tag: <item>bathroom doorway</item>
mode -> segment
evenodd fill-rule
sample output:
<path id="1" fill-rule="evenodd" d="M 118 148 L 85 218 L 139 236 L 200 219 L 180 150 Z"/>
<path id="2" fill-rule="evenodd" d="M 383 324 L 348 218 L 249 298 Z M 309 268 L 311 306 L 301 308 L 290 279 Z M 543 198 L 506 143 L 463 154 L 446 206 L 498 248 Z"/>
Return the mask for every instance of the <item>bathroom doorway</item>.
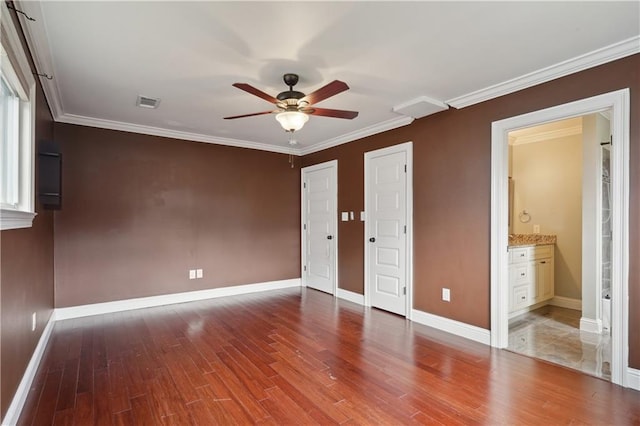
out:
<path id="1" fill-rule="evenodd" d="M 611 159 L 610 177 L 611 181 L 612 231 L 611 272 L 611 382 L 627 387 L 632 378 L 628 370 L 628 252 L 629 238 L 628 223 L 629 201 L 628 175 L 629 151 L 629 89 L 621 90 L 494 122 L 492 126 L 492 155 L 491 242 L 491 346 L 507 349 L 509 342 L 509 265 L 510 255 L 508 248 L 509 189 L 508 180 L 508 134 L 512 131 L 538 125 L 602 112 L 610 109 L 611 126 L 613 135 L 610 153 Z M 539 255 L 548 257 L 550 253 L 544 250 Z M 593 250 L 597 256 L 602 256 L 602 251 Z M 519 295 L 526 298 L 526 292 Z M 601 235 L 594 230 L 593 235 Z"/>
<path id="2" fill-rule="evenodd" d="M 611 345 L 608 324 L 604 308 L 594 304 L 604 302 L 601 297 L 606 281 L 610 282 L 611 238 L 610 222 L 611 208 L 608 195 L 609 157 L 603 147 L 610 145 L 609 110 L 597 113 L 546 123 L 509 132 L 509 290 L 509 337 L 508 350 L 549 361 L 605 379 L 610 381 Z M 594 266 L 595 260 L 601 262 L 599 269 Z M 603 223 L 595 228 L 592 223 Z M 602 250 L 600 257 L 595 250 Z"/>

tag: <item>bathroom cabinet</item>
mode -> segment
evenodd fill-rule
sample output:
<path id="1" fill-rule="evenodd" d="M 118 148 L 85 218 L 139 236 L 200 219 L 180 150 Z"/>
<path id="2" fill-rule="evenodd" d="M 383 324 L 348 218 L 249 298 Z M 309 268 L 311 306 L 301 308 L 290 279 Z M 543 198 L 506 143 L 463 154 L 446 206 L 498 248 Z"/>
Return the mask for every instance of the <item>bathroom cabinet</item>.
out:
<path id="1" fill-rule="evenodd" d="M 534 305 L 540 305 L 554 297 L 554 244 L 517 247 L 509 248 L 509 312 L 514 316 L 526 311 Z"/>

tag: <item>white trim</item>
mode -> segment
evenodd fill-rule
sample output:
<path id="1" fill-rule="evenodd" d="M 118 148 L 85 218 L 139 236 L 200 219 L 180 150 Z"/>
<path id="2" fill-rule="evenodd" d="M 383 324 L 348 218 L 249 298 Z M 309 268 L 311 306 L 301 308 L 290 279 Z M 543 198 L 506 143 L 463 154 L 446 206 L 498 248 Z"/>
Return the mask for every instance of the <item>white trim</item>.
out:
<path id="1" fill-rule="evenodd" d="M 365 255 L 364 264 L 364 306 L 371 306 L 371 298 L 368 290 L 369 282 L 369 269 L 368 264 L 370 253 L 370 246 L 368 232 L 368 215 L 367 208 L 369 201 L 368 186 L 367 182 L 369 158 L 374 155 L 378 155 L 399 152 L 406 152 L 407 167 L 406 176 L 406 224 L 407 228 L 406 237 L 406 300 L 405 317 L 411 321 L 413 318 L 414 262 L 413 237 L 413 141 L 407 142 L 371 151 L 365 152 L 364 157 L 364 191 L 365 219 L 364 228 L 365 232 L 364 239 L 364 251 Z"/>
<path id="2" fill-rule="evenodd" d="M 559 296 L 555 296 L 550 300 L 549 304 L 553 306 L 582 311 L 582 302 L 580 299 L 576 299 L 565 297 Z"/>
<path id="3" fill-rule="evenodd" d="M 602 334 L 602 321 L 599 319 L 593 319 L 585 317 L 580 318 L 580 331 L 590 333 Z"/>
<path id="4" fill-rule="evenodd" d="M 640 36 L 636 36 L 587 53 L 509 80 L 445 101 L 445 103 L 459 109 L 528 88 L 543 83 L 568 75 L 635 54 L 640 52 Z"/>
<path id="5" fill-rule="evenodd" d="M 202 300 L 222 297 L 239 295 L 270 290 L 282 289 L 300 286 L 300 278 L 292 279 L 218 288 L 196 291 L 169 294 L 123 300 L 62 308 L 56 308 L 56 320 L 62 320 L 123 311 Z"/>
<path id="6" fill-rule="evenodd" d="M 619 182 L 612 188 L 613 224 L 612 299 L 612 382 L 626 387 L 626 370 L 628 366 L 628 313 L 629 223 L 629 89 L 620 90 L 498 121 L 492 123 L 491 216 L 491 346 L 503 348 L 508 345 L 508 218 L 508 186 L 507 182 L 508 158 L 508 131 L 545 123 L 594 113 L 611 108 L 612 112 L 611 130 L 613 135 L 612 162 L 612 182 Z"/>
<path id="7" fill-rule="evenodd" d="M 2 209 L 0 212 L 0 229 L 3 230 L 16 229 L 23 228 L 27 228 L 31 227 L 34 219 L 37 213 L 33 212 L 27 212 L 16 210 L 6 209 Z"/>
<path id="8" fill-rule="evenodd" d="M 420 310 L 413 309 L 412 316 L 414 322 L 428 326 L 448 333 L 475 341 L 486 345 L 490 345 L 490 331 L 482 328 L 447 318 L 428 313 Z"/>
<path id="9" fill-rule="evenodd" d="M 627 387 L 640 391 L 640 370 L 634 369 L 629 367 L 628 369 L 627 367 Z"/>
<path id="10" fill-rule="evenodd" d="M 317 143 L 305 148 L 298 150 L 297 155 L 305 155 L 313 153 L 336 146 L 364 138 L 373 135 L 401 127 L 411 124 L 415 120 L 411 117 L 404 116 L 395 118 L 379 123 L 339 136 Z"/>
<path id="11" fill-rule="evenodd" d="M 410 124 L 415 120 L 411 117 L 399 117 L 361 129 L 306 147 L 300 148 L 286 147 L 251 141 L 213 136 L 197 133 L 186 132 L 124 122 L 64 113 L 54 117 L 57 122 L 80 125 L 91 127 L 122 131 L 192 141 L 245 148 L 280 153 L 291 154 L 300 156 L 305 155 L 380 133 Z"/>
<path id="12" fill-rule="evenodd" d="M 18 28 L 14 24 L 11 13 L 4 1 L 0 6 L 0 14 L 2 38 L 2 44 L 10 51 L 16 63 L 11 64 L 11 60 L 7 61 L 11 72 L 16 79 L 14 88 L 19 94 L 20 100 L 19 104 L 18 161 L 15 178 L 17 179 L 17 203 L 11 208 L 2 210 L 0 216 L 0 229 L 4 230 L 31 227 L 35 214 L 35 133 L 36 111 L 36 83 L 34 79 L 28 58 L 28 54 L 23 47 Z M 3 72 L 8 71 L 3 65 Z"/>
<path id="13" fill-rule="evenodd" d="M 301 226 L 300 230 L 301 234 L 301 285 L 307 287 L 305 266 L 306 264 L 306 233 L 304 227 L 306 222 L 305 211 L 305 178 L 307 173 L 327 168 L 333 170 L 333 177 L 335 188 L 333 192 L 334 197 L 333 202 L 335 209 L 332 216 L 333 240 L 333 282 L 332 295 L 336 296 L 338 288 L 338 223 L 337 219 L 338 213 L 338 160 L 332 160 L 306 167 L 301 169 L 301 181 L 300 185 L 301 191 Z"/>
<path id="14" fill-rule="evenodd" d="M 546 301 L 539 302 L 516 311 L 510 312 L 508 318 L 511 319 L 540 308 L 546 306 L 550 304 L 550 300 L 544 300 Z"/>
<path id="15" fill-rule="evenodd" d="M 16 425 L 28 396 L 30 389 L 36 374 L 52 332 L 54 324 L 57 319 L 54 311 L 51 315 L 42 333 L 17 389 L 14 395 L 11 403 L 2 421 L 2 425 Z"/>
<path id="16" fill-rule="evenodd" d="M 336 296 L 341 299 L 346 300 L 353 303 L 364 306 L 364 295 L 363 295 L 343 289 L 339 288 L 337 290 Z"/>
<path id="17" fill-rule="evenodd" d="M 202 134 L 179 131 L 149 126 L 96 118 L 83 116 L 72 114 L 63 114 L 55 118 L 57 122 L 114 130 L 185 140 L 245 148 L 253 149 L 272 152 L 298 155 L 298 150 L 290 147 L 279 146 L 262 143 L 229 138 L 217 137 Z"/>

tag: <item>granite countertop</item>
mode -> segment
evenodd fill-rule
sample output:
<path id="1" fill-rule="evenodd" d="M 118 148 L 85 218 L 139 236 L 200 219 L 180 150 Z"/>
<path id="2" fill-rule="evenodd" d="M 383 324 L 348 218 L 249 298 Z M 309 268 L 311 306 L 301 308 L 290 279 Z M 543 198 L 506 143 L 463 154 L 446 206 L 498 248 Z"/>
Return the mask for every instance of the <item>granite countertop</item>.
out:
<path id="1" fill-rule="evenodd" d="M 547 245 L 556 243 L 557 239 L 556 235 L 530 234 L 509 234 L 508 245 L 509 247 L 528 246 Z"/>

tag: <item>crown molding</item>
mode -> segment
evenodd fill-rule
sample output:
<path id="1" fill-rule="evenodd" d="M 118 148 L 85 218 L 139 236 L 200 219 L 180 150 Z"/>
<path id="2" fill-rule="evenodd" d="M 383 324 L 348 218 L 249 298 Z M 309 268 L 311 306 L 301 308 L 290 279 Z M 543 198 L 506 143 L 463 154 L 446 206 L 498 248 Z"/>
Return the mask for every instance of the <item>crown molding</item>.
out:
<path id="1" fill-rule="evenodd" d="M 121 131 L 164 137 L 183 140 L 215 144 L 273 152 L 278 153 L 299 155 L 298 150 L 294 148 L 271 145 L 263 143 L 228 138 L 216 137 L 208 135 L 166 129 L 162 128 L 129 123 L 83 116 L 72 114 L 63 114 L 57 118 L 57 122 Z"/>
<path id="2" fill-rule="evenodd" d="M 329 139 L 298 150 L 297 155 L 305 155 L 313 153 L 339 145 L 380 133 L 410 124 L 414 121 L 414 117 L 404 116 L 384 121 L 340 136 Z"/>
<path id="3" fill-rule="evenodd" d="M 529 135 L 525 135 L 517 137 L 510 138 L 510 145 L 514 146 L 550 140 L 558 138 L 565 137 L 582 134 L 582 125 L 577 125 L 575 126 L 567 127 L 560 129 L 553 130 L 540 132 L 533 134 Z"/>
<path id="4" fill-rule="evenodd" d="M 445 103 L 459 109 L 521 90 L 571 74 L 635 54 L 640 53 L 640 35 L 630 38 L 559 63 L 524 75 L 504 82 L 445 101 Z"/>
<path id="5" fill-rule="evenodd" d="M 37 21 L 29 21 L 21 14 L 18 15 L 32 58 L 34 62 L 37 73 L 43 73 L 54 77 L 52 80 L 46 78 L 40 77 L 39 78 L 53 117 L 55 119 L 65 112 L 55 76 L 55 66 L 49 45 L 45 21 L 41 6 L 41 2 L 37 1 L 21 1 L 15 0 L 16 7 Z"/>

